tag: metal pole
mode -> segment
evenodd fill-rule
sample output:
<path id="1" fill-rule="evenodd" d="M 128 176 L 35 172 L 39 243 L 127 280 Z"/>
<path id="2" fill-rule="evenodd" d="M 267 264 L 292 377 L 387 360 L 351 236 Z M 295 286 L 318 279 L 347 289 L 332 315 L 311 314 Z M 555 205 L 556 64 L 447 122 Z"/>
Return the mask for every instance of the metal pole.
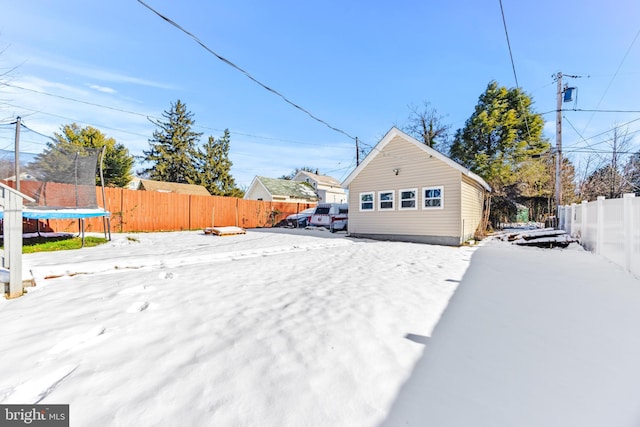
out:
<path id="1" fill-rule="evenodd" d="M 356 154 L 356 166 L 359 166 L 360 161 L 359 156 L 359 144 L 358 137 L 355 138 Z"/>
<path id="2" fill-rule="evenodd" d="M 561 179 L 562 157 L 562 79 L 563 75 L 562 72 L 557 72 L 557 100 L 556 123 L 556 158 L 555 181 L 555 194 L 556 216 L 558 215 L 558 208 L 561 204 L 562 196 Z"/>
<path id="3" fill-rule="evenodd" d="M 14 168 L 16 183 L 16 190 L 20 193 L 20 171 L 19 148 L 20 130 L 21 126 L 21 118 L 22 117 L 18 116 L 16 121 L 15 138 L 15 164 Z"/>

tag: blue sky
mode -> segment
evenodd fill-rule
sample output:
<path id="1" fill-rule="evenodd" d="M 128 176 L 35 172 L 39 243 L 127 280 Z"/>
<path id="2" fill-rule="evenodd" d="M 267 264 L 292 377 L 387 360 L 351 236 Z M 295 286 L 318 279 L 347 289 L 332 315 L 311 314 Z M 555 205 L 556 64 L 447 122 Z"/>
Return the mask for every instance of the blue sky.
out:
<path id="1" fill-rule="evenodd" d="M 231 133 L 232 174 L 240 186 L 247 187 L 255 175 L 278 177 L 304 165 L 342 180 L 355 166 L 355 141 L 319 123 L 215 57 L 182 32 L 165 22 L 136 0 L 89 1 L 0 0 L 0 71 L 7 86 L 0 87 L 0 149 L 13 147 L 12 123 L 18 115 L 29 128 L 48 136 L 70 122 L 93 126 L 126 146 L 136 156 L 146 149 L 155 126 L 146 117 L 158 118 L 179 98 L 194 115 L 196 130 L 218 138 L 226 127 Z M 410 106 L 429 102 L 454 130 L 462 127 L 491 79 L 506 87 L 516 87 L 499 1 L 325 1 L 321 2 L 236 0 L 232 2 L 144 0 L 149 5 L 198 37 L 204 44 L 322 120 L 372 146 L 392 127 L 406 124 Z M 589 1 L 579 0 L 526 2 L 502 0 L 519 86 L 535 99 L 534 110 L 544 114 L 546 135 L 555 143 L 556 85 L 552 76 L 558 72 L 585 77 L 564 81 L 578 88 L 577 104 L 564 104 L 565 108 L 630 112 L 564 112 L 563 147 L 576 166 L 583 167 L 590 152 L 609 150 L 611 129 L 626 122 L 631 152 L 640 149 L 640 7 L 638 0 Z M 22 132 L 21 146 L 25 151 L 40 152 L 46 139 L 36 133 Z M 592 154 L 592 164 L 606 160 L 606 153 Z"/>

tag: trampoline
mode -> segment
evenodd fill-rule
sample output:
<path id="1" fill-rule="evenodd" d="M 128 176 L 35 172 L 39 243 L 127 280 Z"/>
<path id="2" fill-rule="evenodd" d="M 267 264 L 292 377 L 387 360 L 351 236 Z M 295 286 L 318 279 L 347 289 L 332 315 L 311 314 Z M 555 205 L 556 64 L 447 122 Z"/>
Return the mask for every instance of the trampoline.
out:
<path id="1" fill-rule="evenodd" d="M 102 189 L 102 206 L 106 206 L 103 170 L 102 166 L 105 147 L 98 148 L 74 147 L 74 151 L 65 151 L 49 146 L 47 150 L 37 156 L 25 166 L 22 174 L 18 168 L 13 175 L 1 177 L 3 183 L 32 198 L 34 202 L 25 202 L 22 211 L 23 219 L 36 221 L 37 233 L 40 234 L 40 220 L 77 219 L 83 246 L 85 238 L 85 219 L 90 218 L 102 217 L 105 237 L 111 241 L 110 220 L 110 212 L 99 206 L 97 200 L 98 186 Z M 0 220 L 5 215 L 0 207 Z"/>

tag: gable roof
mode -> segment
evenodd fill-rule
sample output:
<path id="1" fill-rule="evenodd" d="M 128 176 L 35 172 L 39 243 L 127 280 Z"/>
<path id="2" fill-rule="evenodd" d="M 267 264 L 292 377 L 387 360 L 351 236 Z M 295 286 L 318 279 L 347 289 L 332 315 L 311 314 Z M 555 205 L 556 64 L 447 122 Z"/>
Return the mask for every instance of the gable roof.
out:
<path id="1" fill-rule="evenodd" d="M 140 179 L 139 189 L 141 190 L 165 192 L 194 195 L 204 195 L 209 196 L 210 194 L 204 186 L 198 185 L 156 181 L 144 179 Z"/>
<path id="2" fill-rule="evenodd" d="M 488 191 L 491 191 L 491 188 L 482 178 L 443 154 L 421 142 L 401 131 L 393 126 L 389 131 L 372 150 L 358 167 L 356 167 L 342 183 L 343 187 L 347 187 L 360 172 L 376 157 L 382 152 L 385 146 L 397 136 L 414 145 L 426 153 L 443 162 L 462 173 L 464 175 L 477 182 Z"/>
<path id="3" fill-rule="evenodd" d="M 332 187 L 341 187 L 341 183 L 336 179 L 330 176 L 318 174 L 306 171 L 300 171 L 293 177 L 294 181 L 300 175 L 307 177 L 316 181 L 320 185 Z"/>
<path id="4" fill-rule="evenodd" d="M 262 176 L 256 176 L 253 181 L 259 183 L 273 196 L 285 196 L 293 198 L 312 200 L 317 200 L 318 198 L 312 186 L 305 182 L 296 181 L 281 179 L 270 178 Z"/>

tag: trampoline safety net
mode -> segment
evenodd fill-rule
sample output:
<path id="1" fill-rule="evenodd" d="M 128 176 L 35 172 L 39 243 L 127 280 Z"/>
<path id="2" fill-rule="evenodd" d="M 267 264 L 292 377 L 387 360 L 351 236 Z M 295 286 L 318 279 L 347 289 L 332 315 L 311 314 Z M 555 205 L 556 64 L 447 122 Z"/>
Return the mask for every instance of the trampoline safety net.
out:
<path id="1" fill-rule="evenodd" d="M 73 151 L 64 151 L 57 149 L 50 149 L 36 156 L 24 166 L 20 166 L 20 173 L 16 174 L 14 165 L 4 161 L 0 168 L 0 178 L 4 183 L 30 197 L 34 199 L 35 203 L 25 201 L 25 207 L 32 209 L 94 209 L 98 208 L 96 189 L 96 182 L 99 175 L 99 159 L 103 148 L 93 148 L 81 147 Z M 15 182 L 18 174 L 19 183 Z"/>

